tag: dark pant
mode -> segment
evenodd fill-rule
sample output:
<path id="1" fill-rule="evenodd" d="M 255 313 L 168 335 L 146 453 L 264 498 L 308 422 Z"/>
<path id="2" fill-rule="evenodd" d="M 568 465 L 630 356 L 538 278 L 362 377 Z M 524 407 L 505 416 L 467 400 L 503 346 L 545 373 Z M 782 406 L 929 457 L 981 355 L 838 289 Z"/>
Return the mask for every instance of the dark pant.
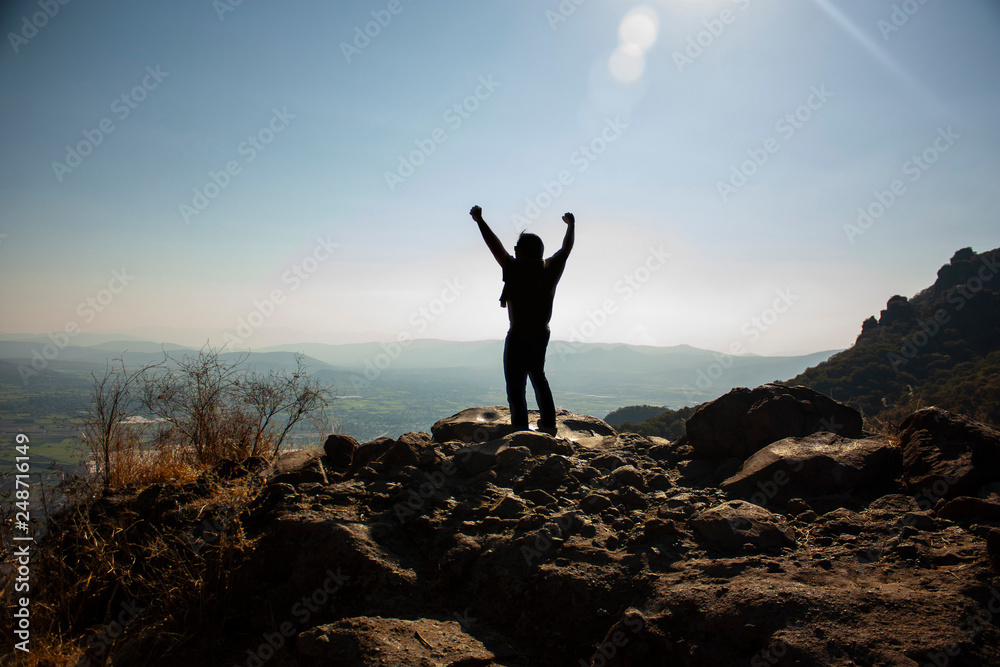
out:
<path id="1" fill-rule="evenodd" d="M 528 412 L 525 395 L 526 387 L 526 379 L 530 377 L 540 412 L 539 426 L 552 428 L 556 426 L 555 409 L 552 394 L 544 372 L 545 353 L 551 332 L 546 331 L 544 334 L 525 338 L 508 333 L 504 350 L 504 370 L 512 425 L 515 430 L 528 430 Z"/>

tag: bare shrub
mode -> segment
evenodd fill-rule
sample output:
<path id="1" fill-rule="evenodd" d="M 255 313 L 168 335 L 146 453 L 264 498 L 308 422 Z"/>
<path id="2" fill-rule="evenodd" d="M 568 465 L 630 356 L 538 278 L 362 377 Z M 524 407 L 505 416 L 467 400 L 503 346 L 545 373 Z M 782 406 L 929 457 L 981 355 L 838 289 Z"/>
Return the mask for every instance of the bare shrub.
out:
<path id="1" fill-rule="evenodd" d="M 127 470 L 137 465 L 138 451 L 141 438 L 141 427 L 132 420 L 139 404 L 135 393 L 144 368 L 127 371 L 123 357 L 108 361 L 106 373 L 102 378 L 92 373 L 94 384 L 89 408 L 79 413 L 83 423 L 83 442 L 93 457 L 99 477 L 106 488 L 124 483 L 123 475 L 127 476 Z"/>
<path id="2" fill-rule="evenodd" d="M 224 459 L 241 459 L 251 456 L 270 458 L 277 454 L 290 431 L 303 419 L 321 415 L 330 403 L 331 389 L 310 378 L 301 355 L 297 355 L 295 369 L 260 372 L 247 367 L 249 355 L 224 358 L 218 350 L 207 347 L 195 355 L 186 355 L 176 360 L 165 353 L 163 362 L 129 369 L 121 357 L 110 362 L 104 377 L 95 376 L 89 409 L 81 411 L 84 444 L 93 456 L 98 477 L 105 489 L 130 484 L 146 484 L 190 477 Z"/>
<path id="3" fill-rule="evenodd" d="M 141 403 L 144 410 L 168 423 L 174 432 L 172 437 L 188 452 L 196 465 L 212 465 L 223 459 L 256 456 L 272 457 L 277 453 L 290 430 L 303 418 L 329 404 L 331 390 L 309 377 L 301 355 L 296 356 L 296 368 L 291 372 L 284 370 L 263 373 L 247 368 L 248 355 L 225 360 L 216 349 L 205 347 L 196 356 L 186 355 L 178 360 L 165 355 L 164 362 L 145 370 L 141 379 Z"/>

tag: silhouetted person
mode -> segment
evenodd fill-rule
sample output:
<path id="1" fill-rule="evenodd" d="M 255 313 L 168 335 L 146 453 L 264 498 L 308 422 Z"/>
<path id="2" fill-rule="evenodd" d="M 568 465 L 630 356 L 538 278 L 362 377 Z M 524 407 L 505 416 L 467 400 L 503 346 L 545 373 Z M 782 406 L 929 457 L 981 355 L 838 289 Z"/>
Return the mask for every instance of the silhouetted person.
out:
<path id="1" fill-rule="evenodd" d="M 513 430 L 528 430 L 529 424 L 525 394 L 527 377 L 531 379 L 540 413 L 538 428 L 555 433 L 556 426 L 555 407 L 550 387 L 544 373 L 545 354 L 550 335 L 549 325 L 556 287 L 574 243 L 575 221 L 573 214 L 567 212 L 562 218 L 568 226 L 560 250 L 547 260 L 543 260 L 543 242 L 536 234 L 522 232 L 515 246 L 515 256 L 510 255 L 482 217 L 482 209 L 474 205 L 469 214 L 477 222 L 486 244 L 503 270 L 504 289 L 500 299 L 501 306 L 507 308 L 510 324 L 504 347 L 504 372 Z"/>

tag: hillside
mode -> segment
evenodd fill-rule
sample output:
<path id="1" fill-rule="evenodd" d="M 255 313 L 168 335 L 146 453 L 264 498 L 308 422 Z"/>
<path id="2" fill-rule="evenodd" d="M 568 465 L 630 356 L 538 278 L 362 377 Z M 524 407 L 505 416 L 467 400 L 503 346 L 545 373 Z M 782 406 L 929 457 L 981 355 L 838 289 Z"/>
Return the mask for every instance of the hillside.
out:
<path id="1" fill-rule="evenodd" d="M 969 247 L 955 253 L 948 264 L 942 266 L 933 285 L 909 299 L 899 295 L 891 297 L 877 319 L 873 315 L 863 323 L 861 333 L 852 347 L 790 379 L 786 384 L 807 386 L 853 406 L 869 417 L 882 414 L 896 418 L 904 405 L 934 405 L 994 424 L 1000 423 L 1000 280 L 996 280 L 1000 249 L 977 254 Z"/>
<path id="2" fill-rule="evenodd" d="M 656 436 L 675 440 L 685 433 L 685 422 L 691 417 L 699 406 L 687 406 L 674 410 L 661 408 L 658 414 L 648 417 L 644 420 L 635 422 L 626 419 L 620 426 L 622 431 L 635 433 L 646 436 Z"/>
<path id="3" fill-rule="evenodd" d="M 643 405 L 636 405 L 619 408 L 609 413 L 604 419 L 606 422 L 615 427 L 619 427 L 623 424 L 628 423 L 640 422 L 657 416 L 664 412 L 665 408 L 661 406 Z"/>
<path id="4" fill-rule="evenodd" d="M 862 330 L 853 346 L 800 373 L 782 384 L 806 386 L 855 407 L 867 418 L 882 416 L 895 422 L 918 406 L 935 405 L 991 424 L 1000 424 L 1000 280 L 995 280 L 1000 249 L 978 253 L 966 247 L 956 252 L 947 265 L 942 266 L 933 285 L 910 298 L 898 295 L 891 297 L 877 319 L 873 316 L 862 323 Z M 642 405 L 623 407 L 607 417 L 624 431 L 673 439 L 679 437 L 695 406 L 676 410 Z"/>
<path id="5" fill-rule="evenodd" d="M 674 442 L 619 433 L 597 418 L 560 411 L 558 433 L 509 432 L 509 412 L 501 406 L 470 408 L 435 423 L 429 432 L 362 442 L 332 434 L 322 449 L 285 453 L 269 465 L 258 457 L 221 462 L 195 479 L 79 495 L 78 504 L 54 518 L 32 561 L 32 649 L 40 664 L 106 664 L 157 667 L 216 665 L 499 667 L 642 667 L 744 665 L 999 665 L 1000 632 L 985 613 L 1000 601 L 1000 432 L 936 408 L 910 415 L 897 439 L 862 432 L 861 414 L 807 388 L 773 385 L 731 391 L 688 420 L 684 437 Z"/>

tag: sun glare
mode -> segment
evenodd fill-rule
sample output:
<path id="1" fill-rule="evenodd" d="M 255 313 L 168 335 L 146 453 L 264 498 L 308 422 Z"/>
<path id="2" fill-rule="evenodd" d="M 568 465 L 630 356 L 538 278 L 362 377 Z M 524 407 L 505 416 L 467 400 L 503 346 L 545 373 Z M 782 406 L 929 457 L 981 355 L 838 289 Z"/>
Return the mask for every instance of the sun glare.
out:
<path id="1" fill-rule="evenodd" d="M 623 19 L 619 27 L 618 36 L 623 45 L 634 45 L 642 52 L 647 50 L 657 41 L 659 26 L 658 17 L 654 10 L 646 6 L 639 6 L 630 11 Z"/>
<path id="2" fill-rule="evenodd" d="M 632 83 L 642 76 L 645 65 L 645 54 L 656 42 L 659 31 L 659 22 L 657 12 L 648 6 L 638 6 L 629 11 L 622 20 L 618 28 L 619 46 L 609 57 L 608 68 L 612 76 L 621 83 Z"/>

